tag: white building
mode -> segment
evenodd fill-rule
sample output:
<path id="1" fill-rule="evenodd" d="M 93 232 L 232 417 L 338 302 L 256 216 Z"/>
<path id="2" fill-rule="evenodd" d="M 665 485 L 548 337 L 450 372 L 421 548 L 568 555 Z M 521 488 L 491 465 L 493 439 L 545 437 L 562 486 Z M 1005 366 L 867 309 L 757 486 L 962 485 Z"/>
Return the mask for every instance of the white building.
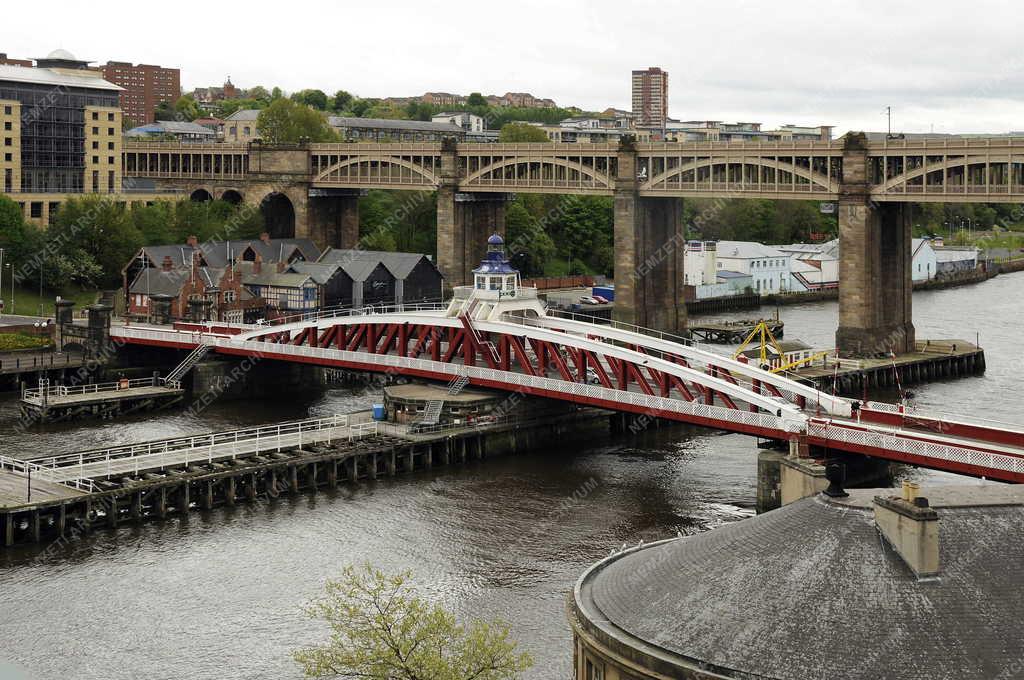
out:
<path id="1" fill-rule="evenodd" d="M 776 246 L 778 250 L 791 256 L 791 291 L 813 291 L 837 288 L 839 283 L 839 240 L 835 239 L 828 242 L 816 244 L 795 244 Z"/>
<path id="2" fill-rule="evenodd" d="M 941 277 L 953 276 L 975 271 L 978 267 L 979 249 L 971 246 L 957 247 L 941 247 L 933 240 L 932 245 L 936 258 L 936 274 Z"/>
<path id="3" fill-rule="evenodd" d="M 912 239 L 912 246 L 913 255 L 912 264 L 912 280 L 915 282 L 927 281 L 936 277 L 937 273 L 937 257 L 929 239 Z"/>
<path id="4" fill-rule="evenodd" d="M 717 244 L 713 241 L 687 241 L 685 248 L 684 271 L 684 284 L 696 286 L 715 284 L 717 280 Z"/>
<path id="5" fill-rule="evenodd" d="M 485 125 L 484 118 L 478 115 L 468 112 L 443 112 L 433 115 L 430 122 L 437 123 L 449 123 L 460 127 L 467 132 L 478 133 L 483 132 Z"/>
<path id="6" fill-rule="evenodd" d="M 754 292 L 762 294 L 785 292 L 792 290 L 790 268 L 791 256 L 775 248 L 758 243 L 734 241 L 718 241 L 716 249 L 717 269 L 737 272 L 750 275 L 752 279 Z"/>

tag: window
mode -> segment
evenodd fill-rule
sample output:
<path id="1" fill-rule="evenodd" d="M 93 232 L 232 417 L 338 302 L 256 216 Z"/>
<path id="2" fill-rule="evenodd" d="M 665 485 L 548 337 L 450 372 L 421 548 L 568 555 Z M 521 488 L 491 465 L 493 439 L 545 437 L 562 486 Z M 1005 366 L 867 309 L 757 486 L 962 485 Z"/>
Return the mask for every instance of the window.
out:
<path id="1" fill-rule="evenodd" d="M 112 194 L 115 190 L 115 171 L 108 171 L 108 192 Z"/>
<path id="2" fill-rule="evenodd" d="M 5 152 L 4 157 L 5 162 L 12 162 L 12 154 L 10 153 L 6 153 Z"/>
<path id="3" fill-rule="evenodd" d="M 93 141 L 92 144 L 92 149 L 97 150 L 98 150 L 99 146 L 99 142 L 97 141 Z"/>
<path id="4" fill-rule="evenodd" d="M 251 134 L 251 129 L 248 125 L 243 128 L 244 135 L 248 136 L 249 135 Z"/>
<path id="5" fill-rule="evenodd" d="M 108 164 L 112 165 L 113 163 L 114 165 L 114 157 L 112 156 L 108 156 Z"/>
<path id="6" fill-rule="evenodd" d="M 110 127 L 112 128 L 108 128 L 108 135 L 114 136 L 114 128 Z"/>
<path id="7" fill-rule="evenodd" d="M 12 146 L 12 138 L 8 137 L 4 139 L 4 145 L 9 147 Z"/>
<path id="8" fill-rule="evenodd" d="M 231 290 L 227 290 L 223 292 L 223 303 L 230 303 L 235 301 L 235 291 Z"/>
<path id="9" fill-rule="evenodd" d="M 9 120 L 4 123 L 4 131 L 8 131 L 12 130 L 12 124 Z"/>
<path id="10" fill-rule="evenodd" d="M 115 147 L 114 142 L 108 142 L 108 150 L 114 150 Z"/>
<path id="11" fill-rule="evenodd" d="M 99 176 L 99 171 L 92 171 L 92 188 L 93 192 L 98 192 L 100 183 Z"/>
<path id="12" fill-rule="evenodd" d="M 92 163 L 95 164 L 99 164 L 98 156 L 93 156 L 92 159 Z"/>
<path id="13" fill-rule="evenodd" d="M 107 115 L 107 120 L 112 122 L 113 121 L 115 120 L 114 113 L 110 112 Z"/>
<path id="14" fill-rule="evenodd" d="M 92 120 L 98 120 L 98 112 L 93 111 L 91 114 Z"/>
<path id="15" fill-rule="evenodd" d="M 7 115 L 11 115 L 12 113 L 12 108 L 10 105 L 6 105 L 5 107 L 4 105 L 4 114 Z"/>
<path id="16" fill-rule="evenodd" d="M 95 126 L 93 126 L 92 129 L 92 134 L 94 135 L 98 135 L 99 133 L 99 128 Z"/>

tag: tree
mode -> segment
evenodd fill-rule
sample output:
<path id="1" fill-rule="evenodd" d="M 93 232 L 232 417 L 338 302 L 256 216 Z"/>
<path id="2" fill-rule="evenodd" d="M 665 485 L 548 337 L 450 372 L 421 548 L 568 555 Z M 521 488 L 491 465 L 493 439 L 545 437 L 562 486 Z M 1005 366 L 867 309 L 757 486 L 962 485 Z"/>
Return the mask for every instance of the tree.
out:
<path id="1" fill-rule="evenodd" d="M 283 98 L 284 94 L 281 88 L 275 85 L 271 92 L 271 101 Z"/>
<path id="2" fill-rule="evenodd" d="M 354 98 L 352 94 L 344 90 L 338 90 L 334 95 L 332 102 L 332 109 L 339 114 L 346 111 Z"/>
<path id="3" fill-rule="evenodd" d="M 63 258 L 69 269 L 68 276 L 80 282 L 101 285 L 116 285 L 119 281 L 121 268 L 133 257 L 142 244 L 142 236 L 132 223 L 125 209 L 108 196 L 94 195 L 66 200 L 62 205 L 46 235 L 49 242 L 47 260 L 55 259 L 55 255 Z M 101 273 L 97 276 L 92 268 L 92 264 L 98 266 Z"/>
<path id="4" fill-rule="evenodd" d="M 324 115 L 306 105 L 286 99 L 277 99 L 260 112 L 257 121 L 257 129 L 265 143 L 296 143 L 303 139 L 313 142 L 324 142 L 337 141 L 338 135 L 329 125 Z"/>
<path id="5" fill-rule="evenodd" d="M 189 95 L 185 95 L 178 98 L 174 105 L 174 109 L 178 116 L 175 120 L 181 120 L 192 121 L 202 116 L 202 112 L 194 98 Z"/>
<path id="6" fill-rule="evenodd" d="M 271 100 L 271 94 L 262 86 L 257 85 L 250 88 L 246 91 L 246 98 L 263 102 L 265 104 L 269 104 Z"/>
<path id="7" fill-rule="evenodd" d="M 420 597 L 409 583 L 410 573 L 389 576 L 367 565 L 359 570 L 348 566 L 339 580 L 327 582 L 325 596 L 309 605 L 306 611 L 311 617 L 326 622 L 331 630 L 330 640 L 319 646 L 298 650 L 293 655 L 308 677 L 362 678 L 380 680 L 512 680 L 534 663 L 527 653 L 517 652 L 508 624 L 498 621 L 489 622 L 473 621 L 468 626 L 457 623 L 456 617 L 439 605 L 429 603 Z"/>
<path id="8" fill-rule="evenodd" d="M 547 142 L 548 138 L 547 133 L 539 127 L 523 123 L 507 123 L 500 128 L 499 141 L 503 143 L 534 142 Z"/>
<path id="9" fill-rule="evenodd" d="M 157 121 L 173 121 L 178 119 L 178 113 L 171 102 L 163 101 L 159 102 L 155 110 L 154 119 Z"/>
<path id="10" fill-rule="evenodd" d="M 480 92 L 473 92 L 468 96 L 467 101 L 467 106 L 476 107 L 487 106 L 487 101 Z"/>
<path id="11" fill-rule="evenodd" d="M 514 200 L 509 203 L 506 212 L 506 237 L 507 249 L 512 265 L 519 269 L 524 276 L 542 276 L 549 259 L 555 255 L 555 245 L 550 236 L 546 233 L 542 224 L 532 216 L 518 195 Z"/>
<path id="12" fill-rule="evenodd" d="M 327 111 L 328 97 L 324 92 L 318 89 L 305 89 L 295 93 L 290 97 L 293 101 L 304 104 L 320 111 Z"/>

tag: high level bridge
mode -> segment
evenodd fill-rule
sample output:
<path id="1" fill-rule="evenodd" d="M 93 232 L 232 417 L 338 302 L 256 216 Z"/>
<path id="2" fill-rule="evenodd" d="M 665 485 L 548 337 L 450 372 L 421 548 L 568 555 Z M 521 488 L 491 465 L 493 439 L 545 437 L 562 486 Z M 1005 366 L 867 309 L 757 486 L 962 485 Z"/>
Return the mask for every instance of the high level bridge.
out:
<path id="1" fill-rule="evenodd" d="M 471 144 L 439 143 L 264 145 L 209 145 L 144 142 L 126 142 L 123 154 L 123 176 L 154 182 L 154 189 L 183 191 L 198 199 L 214 197 L 261 205 L 273 236 L 307 235 L 323 245 L 354 247 L 358 237 L 358 196 L 367 188 L 437 192 L 439 266 L 452 286 L 464 285 L 482 252 L 479 244 L 493 231 L 504 233 L 504 205 L 512 193 L 590 194 L 614 197 L 614 223 L 617 319 L 638 325 L 676 331 L 686 327 L 682 282 L 684 228 L 680 198 L 763 198 L 838 202 L 842 256 L 838 348 L 849 356 L 912 350 L 915 340 L 911 306 L 911 223 L 908 202 L 1021 202 L 1024 198 L 1024 138 L 870 139 L 855 133 L 835 142 L 581 144 Z"/>
<path id="2" fill-rule="evenodd" d="M 899 462 L 1011 482 L 1024 482 L 1024 429 L 946 417 L 878 403 L 868 403 L 857 408 L 854 403 L 752 365 L 701 348 L 681 338 L 620 323 L 601 325 L 548 312 L 537 299 L 536 289 L 520 287 L 517 273 L 504 258 L 502 240 L 494 235 L 485 262 L 473 271 L 474 285 L 458 288 L 448 305 L 359 310 L 273 326 L 220 328 L 216 333 L 143 325 L 113 327 L 110 332 L 119 342 L 190 350 L 204 343 L 219 354 L 304 363 L 443 381 L 465 378 L 473 385 L 660 418 L 778 440 L 792 441 Z"/>

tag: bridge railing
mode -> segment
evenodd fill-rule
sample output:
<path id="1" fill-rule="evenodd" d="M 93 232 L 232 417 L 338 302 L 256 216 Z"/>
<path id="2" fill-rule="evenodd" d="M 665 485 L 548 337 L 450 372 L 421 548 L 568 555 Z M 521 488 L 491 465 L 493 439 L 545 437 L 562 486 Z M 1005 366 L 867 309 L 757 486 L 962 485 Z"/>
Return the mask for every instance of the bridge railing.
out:
<path id="1" fill-rule="evenodd" d="M 693 417 L 742 425 L 780 432 L 784 432 L 791 423 L 776 415 L 717 406 L 667 397 L 662 397 L 604 387 L 584 382 L 580 383 L 501 370 L 388 355 L 374 355 L 372 362 L 384 371 L 390 368 L 416 369 L 447 378 L 461 375 L 501 384 L 512 392 L 517 387 L 530 388 L 580 397 L 611 404 L 627 404 L 652 413 L 663 411 L 687 414 Z M 253 351 L 268 354 L 308 357 L 366 363 L 366 353 L 301 346 L 272 344 L 265 349 L 254 347 L 249 343 L 227 338 L 218 340 L 218 344 L 236 347 L 245 346 Z"/>
<path id="2" fill-rule="evenodd" d="M 812 419 L 808 424 L 807 433 L 808 437 L 824 439 L 829 442 L 842 442 L 883 451 L 890 451 L 930 459 L 1004 471 L 1024 475 L 1024 457 L 948 445 L 905 436 L 899 436 L 820 421 Z"/>
<path id="3" fill-rule="evenodd" d="M 53 479 L 53 471 L 51 467 L 28 460 L 19 459 L 4 455 L 0 455 L 0 470 L 5 470 L 26 477 L 26 492 L 30 486 L 32 479 L 62 484 L 81 492 L 91 493 L 96 490 L 95 484 L 90 479 L 74 479 L 58 481 Z"/>
<path id="4" fill-rule="evenodd" d="M 22 461 L 33 466 L 33 474 L 50 481 L 67 484 L 117 475 L 137 474 L 141 471 L 211 462 L 266 451 L 280 451 L 285 448 L 366 437 L 379 434 L 376 421 L 358 420 L 346 414 L 324 418 L 290 422 L 267 426 L 175 438 L 73 453 Z"/>

